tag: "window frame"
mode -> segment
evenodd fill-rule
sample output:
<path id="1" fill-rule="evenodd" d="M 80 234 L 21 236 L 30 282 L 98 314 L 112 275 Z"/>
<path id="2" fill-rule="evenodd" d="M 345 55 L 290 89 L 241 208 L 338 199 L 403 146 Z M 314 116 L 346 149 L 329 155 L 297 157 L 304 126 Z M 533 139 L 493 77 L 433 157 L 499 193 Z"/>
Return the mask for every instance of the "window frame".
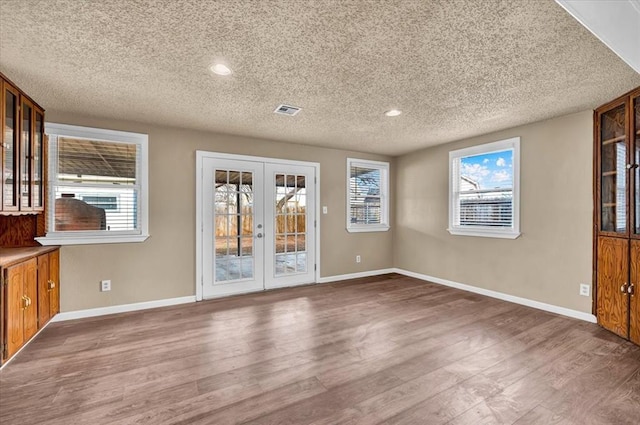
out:
<path id="1" fill-rule="evenodd" d="M 137 144 L 140 148 L 140 161 L 136 164 L 137 170 L 136 181 L 139 188 L 138 198 L 139 218 L 140 222 L 136 230 L 128 231 L 50 231 L 48 222 L 46 235 L 35 239 L 42 245 L 71 245 L 143 242 L 150 237 L 148 227 L 149 223 L 148 176 L 148 134 L 111 130 L 45 122 L 45 134 L 49 136 L 66 137 L 95 140 L 105 142 Z M 46 212 L 50 220 L 55 216 L 55 192 L 52 188 L 57 182 L 57 173 L 58 163 L 50 143 L 47 143 L 48 161 L 47 171 L 48 179 Z"/>
<path id="2" fill-rule="evenodd" d="M 347 157 L 346 176 L 346 230 L 351 233 L 366 232 L 381 232 L 390 230 L 389 217 L 389 210 L 390 206 L 389 199 L 389 172 L 390 166 L 389 162 L 359 159 Z M 352 166 L 367 168 L 371 168 L 380 170 L 381 183 L 380 192 L 381 214 L 380 224 L 363 224 L 351 223 L 351 194 L 350 190 L 351 170 Z"/>
<path id="3" fill-rule="evenodd" d="M 520 136 L 507 139 L 473 146 L 466 148 L 455 150 L 449 152 L 449 221 L 447 231 L 452 235 L 496 238 L 515 239 L 521 235 L 520 226 Z M 459 202 L 456 196 L 460 178 L 459 167 L 456 163 L 459 159 L 466 157 L 505 151 L 513 150 L 513 158 L 512 162 L 513 168 L 512 209 L 512 226 L 508 228 L 499 228 L 484 226 L 467 226 L 456 224 L 456 213 L 459 209 Z"/>

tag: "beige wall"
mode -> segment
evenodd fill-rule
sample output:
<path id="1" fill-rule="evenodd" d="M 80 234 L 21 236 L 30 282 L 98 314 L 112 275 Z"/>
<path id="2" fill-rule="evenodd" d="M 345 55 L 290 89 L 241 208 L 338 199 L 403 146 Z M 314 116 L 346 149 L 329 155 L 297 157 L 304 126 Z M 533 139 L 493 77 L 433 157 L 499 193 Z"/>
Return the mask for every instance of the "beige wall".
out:
<path id="1" fill-rule="evenodd" d="M 195 150 L 201 150 L 320 162 L 321 205 L 328 206 L 328 215 L 320 215 L 321 233 L 321 277 L 392 267 L 392 231 L 373 233 L 349 233 L 345 231 L 346 215 L 346 158 L 350 156 L 367 159 L 390 161 L 388 157 L 218 134 L 126 122 L 118 122 L 47 111 L 47 121 L 68 124 L 147 133 L 149 138 L 150 239 L 143 243 L 72 246 L 63 247 L 61 254 L 61 311 L 68 311 L 195 295 Z M 103 279 L 112 279 L 112 292 L 99 293 L 99 282 Z M 354 263 L 356 253 L 362 256 L 361 264 Z"/>
<path id="2" fill-rule="evenodd" d="M 396 219 L 394 237 L 394 267 L 585 312 L 591 312 L 591 298 L 578 295 L 579 283 L 591 283 L 592 261 L 592 111 L 578 113 L 424 150 L 397 158 L 395 168 Z M 450 235 L 446 230 L 448 223 L 448 151 L 517 136 L 521 136 L 521 237 L 515 240 L 498 239 Z"/>

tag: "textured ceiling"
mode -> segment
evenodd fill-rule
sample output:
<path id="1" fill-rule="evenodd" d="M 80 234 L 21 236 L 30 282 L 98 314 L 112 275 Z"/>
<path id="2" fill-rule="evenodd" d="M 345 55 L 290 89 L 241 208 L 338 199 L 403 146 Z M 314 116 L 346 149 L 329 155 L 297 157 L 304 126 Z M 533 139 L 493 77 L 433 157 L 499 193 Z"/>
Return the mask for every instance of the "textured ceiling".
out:
<path id="1" fill-rule="evenodd" d="M 46 109 L 235 134 L 307 144 L 397 155 L 429 146 L 586 109 L 592 109 L 640 84 L 640 77 L 552 0 L 509 1 L 489 0 L 380 1 L 316 0 L 246 1 L 164 0 L 0 0 L 0 69 Z M 224 60 L 235 72 L 229 77 L 214 76 L 207 68 L 217 59 Z M 271 112 L 282 102 L 304 108 L 296 117 L 276 115 Z M 397 118 L 384 117 L 383 112 L 394 107 L 405 111 Z"/>

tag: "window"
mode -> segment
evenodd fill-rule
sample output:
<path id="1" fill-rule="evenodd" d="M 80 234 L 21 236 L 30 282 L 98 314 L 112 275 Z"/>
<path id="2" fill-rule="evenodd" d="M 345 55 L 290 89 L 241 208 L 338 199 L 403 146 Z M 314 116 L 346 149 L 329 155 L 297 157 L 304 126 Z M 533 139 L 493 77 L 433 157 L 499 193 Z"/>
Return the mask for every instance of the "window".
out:
<path id="1" fill-rule="evenodd" d="M 389 201 L 388 197 L 389 175 L 389 164 L 385 162 L 362 160 L 347 158 L 347 173 L 349 177 L 347 185 L 347 231 L 354 232 L 388 231 L 389 227 Z"/>
<path id="2" fill-rule="evenodd" d="M 148 136 L 143 134 L 48 123 L 45 128 L 48 139 L 49 164 L 48 168 L 49 184 L 47 205 L 48 217 L 46 237 L 37 239 L 42 245 L 50 245 L 135 242 L 142 242 L 148 238 L 148 201 L 147 150 Z"/>
<path id="3" fill-rule="evenodd" d="M 519 161 L 520 137 L 449 152 L 450 170 L 450 186 L 449 233 L 456 235 L 464 235 L 515 239 L 520 235 L 519 224 Z"/>

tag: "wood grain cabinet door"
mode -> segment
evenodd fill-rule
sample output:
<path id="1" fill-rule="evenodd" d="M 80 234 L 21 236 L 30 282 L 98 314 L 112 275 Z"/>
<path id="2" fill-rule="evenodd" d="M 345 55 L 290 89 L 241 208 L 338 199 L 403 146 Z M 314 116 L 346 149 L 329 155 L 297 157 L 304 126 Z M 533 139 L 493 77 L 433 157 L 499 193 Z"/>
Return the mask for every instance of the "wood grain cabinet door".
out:
<path id="1" fill-rule="evenodd" d="M 628 338 L 629 323 L 628 319 L 629 307 L 629 295 L 627 291 L 629 267 L 629 239 L 601 237 L 598 239 L 597 290 L 597 317 L 600 325 L 624 338 Z"/>
<path id="2" fill-rule="evenodd" d="M 37 257 L 38 265 L 38 327 L 41 328 L 50 320 L 50 294 L 49 281 L 50 279 L 49 254 L 44 254 Z"/>
<path id="3" fill-rule="evenodd" d="M 23 290 L 24 271 L 25 269 L 24 264 L 20 264 L 6 269 L 6 279 L 7 283 L 6 288 L 6 326 L 7 358 L 12 356 L 22 345 L 24 341 L 24 327 L 23 312 L 26 305 Z"/>
<path id="4" fill-rule="evenodd" d="M 31 338 L 38 331 L 38 316 L 37 303 L 38 299 L 37 284 L 37 259 L 34 258 L 25 262 L 25 266 L 23 286 L 24 295 L 28 298 L 28 306 L 24 310 L 24 335 L 25 341 Z"/>
<path id="5" fill-rule="evenodd" d="M 631 243 L 630 255 L 631 281 L 633 285 L 632 292 L 630 299 L 630 333 L 629 337 L 632 342 L 640 345 L 640 240 L 632 240 Z"/>
<path id="6" fill-rule="evenodd" d="M 50 285 L 49 298 L 50 306 L 49 308 L 50 318 L 59 313 L 60 309 L 60 286 L 59 263 L 59 249 L 48 254 L 49 256 L 49 275 Z"/>

